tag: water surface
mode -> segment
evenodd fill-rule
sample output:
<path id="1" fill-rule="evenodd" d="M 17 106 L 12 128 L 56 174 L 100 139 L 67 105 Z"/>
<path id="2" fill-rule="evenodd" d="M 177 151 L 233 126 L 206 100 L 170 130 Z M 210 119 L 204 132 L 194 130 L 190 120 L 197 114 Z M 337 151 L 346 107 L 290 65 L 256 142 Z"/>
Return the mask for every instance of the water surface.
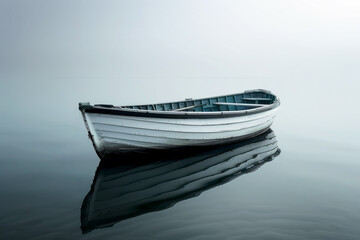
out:
<path id="1" fill-rule="evenodd" d="M 200 162 L 209 159 L 221 160 L 216 151 L 192 155 L 177 164 L 176 160 L 152 161 L 139 165 L 124 164 L 113 167 L 99 165 L 99 161 L 86 135 L 85 129 L 75 129 L 64 127 L 58 138 L 47 136 L 35 136 L 28 133 L 13 134 L 1 139 L 1 212 L 0 225 L 1 239 L 147 239 L 151 237 L 157 239 L 248 239 L 272 238 L 277 239 L 356 239 L 360 233 L 357 226 L 360 220 L 360 187 L 358 180 L 358 172 L 360 168 L 358 149 L 350 146 L 292 136 L 274 131 L 277 147 L 281 148 L 281 154 L 247 174 L 233 172 L 222 179 L 212 179 L 188 185 L 192 180 L 182 164 L 187 161 L 196 165 L 196 157 Z M 105 202 L 104 208 L 121 207 L 110 222 L 104 222 L 87 229 L 84 224 L 84 213 L 80 207 L 86 208 L 86 196 L 94 193 L 94 187 L 100 176 L 111 178 L 114 184 L 107 194 L 119 200 Z M 233 170 L 238 163 L 224 167 L 220 164 L 211 170 L 205 166 L 201 168 L 186 168 L 198 172 L 202 177 Z M 139 186 L 131 185 L 132 181 L 138 181 L 143 177 L 136 168 L 154 169 L 146 172 L 145 187 L 138 197 L 136 192 Z M 139 206 L 122 204 L 121 201 L 132 201 L 134 196 L 141 199 L 163 196 L 155 201 L 151 200 Z M 168 185 L 162 190 L 161 176 L 166 173 L 166 182 L 175 179 L 175 186 Z M 185 190 L 177 195 L 164 197 L 164 194 L 180 188 L 183 182 Z M 160 168 L 164 165 L 174 166 L 170 172 Z M 125 178 L 120 178 L 128 171 L 138 172 Z M 72 139 L 67 138 L 66 130 L 76 137 Z M 229 154 L 232 148 L 221 151 Z M 185 188 L 190 185 L 192 189 Z"/>

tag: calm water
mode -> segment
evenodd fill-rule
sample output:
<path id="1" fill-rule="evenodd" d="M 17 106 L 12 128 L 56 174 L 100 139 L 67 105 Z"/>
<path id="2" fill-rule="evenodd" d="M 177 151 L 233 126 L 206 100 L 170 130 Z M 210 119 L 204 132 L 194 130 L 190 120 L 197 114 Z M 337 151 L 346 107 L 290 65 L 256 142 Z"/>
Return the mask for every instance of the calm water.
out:
<path id="1" fill-rule="evenodd" d="M 290 135 L 281 129 L 272 128 L 274 132 L 248 142 L 235 144 L 226 148 L 217 148 L 199 153 L 193 153 L 178 160 L 171 156 L 149 157 L 124 156 L 125 164 L 113 166 L 100 164 L 83 127 L 53 125 L 53 132 L 46 128 L 36 134 L 30 129 L 26 131 L 3 130 L 1 141 L 1 166 L 0 170 L 1 192 L 0 239 L 212 239 L 358 239 L 360 216 L 360 186 L 358 178 L 360 168 L 358 148 L 345 144 L 339 144 Z M 139 163 L 133 164 L 134 159 Z"/>

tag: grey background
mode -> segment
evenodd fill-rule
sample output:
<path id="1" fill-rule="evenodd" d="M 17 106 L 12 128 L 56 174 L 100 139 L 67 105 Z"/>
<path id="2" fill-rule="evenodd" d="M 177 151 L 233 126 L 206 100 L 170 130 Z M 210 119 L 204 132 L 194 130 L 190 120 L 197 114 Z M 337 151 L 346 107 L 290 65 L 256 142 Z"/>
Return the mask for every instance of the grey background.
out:
<path id="1" fill-rule="evenodd" d="M 347 0 L 261 1 L 72 1 L 35 1 L 0 0 L 0 101 L 2 112 L 0 130 L 5 131 L 31 131 L 51 134 L 49 130 L 62 125 L 74 128 L 83 127 L 77 105 L 81 100 L 93 103 L 130 104 L 151 103 L 232 93 L 255 88 L 267 89 L 277 94 L 283 102 L 274 126 L 285 134 L 293 133 L 299 136 L 315 138 L 328 141 L 354 143 L 360 131 L 357 125 L 359 121 L 358 100 L 360 69 L 360 1 Z"/>

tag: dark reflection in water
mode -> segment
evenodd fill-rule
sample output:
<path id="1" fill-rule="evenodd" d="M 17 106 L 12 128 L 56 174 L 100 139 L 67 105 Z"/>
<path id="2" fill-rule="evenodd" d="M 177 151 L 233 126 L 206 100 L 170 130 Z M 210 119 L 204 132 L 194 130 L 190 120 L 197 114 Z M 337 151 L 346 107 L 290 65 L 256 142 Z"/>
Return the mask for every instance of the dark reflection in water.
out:
<path id="1" fill-rule="evenodd" d="M 121 155 L 116 163 L 101 162 L 98 167 L 90 191 L 84 199 L 81 209 L 81 230 L 86 233 L 98 228 L 112 227 L 117 222 L 147 213 L 162 210 L 171 207 L 180 201 L 197 196 L 209 189 L 228 182 L 241 175 L 255 171 L 265 163 L 272 160 L 281 153 L 277 145 L 277 140 L 272 130 L 249 140 L 223 146 L 200 152 L 186 153 L 191 156 L 184 157 L 184 153 L 180 153 L 148 155 Z"/>

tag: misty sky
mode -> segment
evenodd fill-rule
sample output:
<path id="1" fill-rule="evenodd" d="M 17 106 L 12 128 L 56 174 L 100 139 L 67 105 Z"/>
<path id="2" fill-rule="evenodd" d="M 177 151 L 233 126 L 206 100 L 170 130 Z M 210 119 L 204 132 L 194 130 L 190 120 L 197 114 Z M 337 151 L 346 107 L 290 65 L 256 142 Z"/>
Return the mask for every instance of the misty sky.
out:
<path id="1" fill-rule="evenodd" d="M 28 124 L 21 127 L 27 130 L 31 124 L 41 126 L 46 123 L 67 124 L 77 127 L 83 124 L 77 109 L 77 102 L 108 103 L 118 105 L 148 103 L 239 92 L 249 89 L 262 88 L 270 90 L 280 96 L 282 103 L 281 109 L 273 128 L 283 128 L 285 132 L 296 132 L 317 135 L 330 140 L 347 138 L 356 139 L 359 132 L 360 115 L 357 105 L 360 87 L 360 0 L 310 0 L 288 1 L 283 0 L 223 1 L 168 0 L 160 1 L 58 1 L 36 0 L 32 1 L 0 0 L 0 106 L 3 110 L 1 128 L 8 129 L 26 120 Z"/>

